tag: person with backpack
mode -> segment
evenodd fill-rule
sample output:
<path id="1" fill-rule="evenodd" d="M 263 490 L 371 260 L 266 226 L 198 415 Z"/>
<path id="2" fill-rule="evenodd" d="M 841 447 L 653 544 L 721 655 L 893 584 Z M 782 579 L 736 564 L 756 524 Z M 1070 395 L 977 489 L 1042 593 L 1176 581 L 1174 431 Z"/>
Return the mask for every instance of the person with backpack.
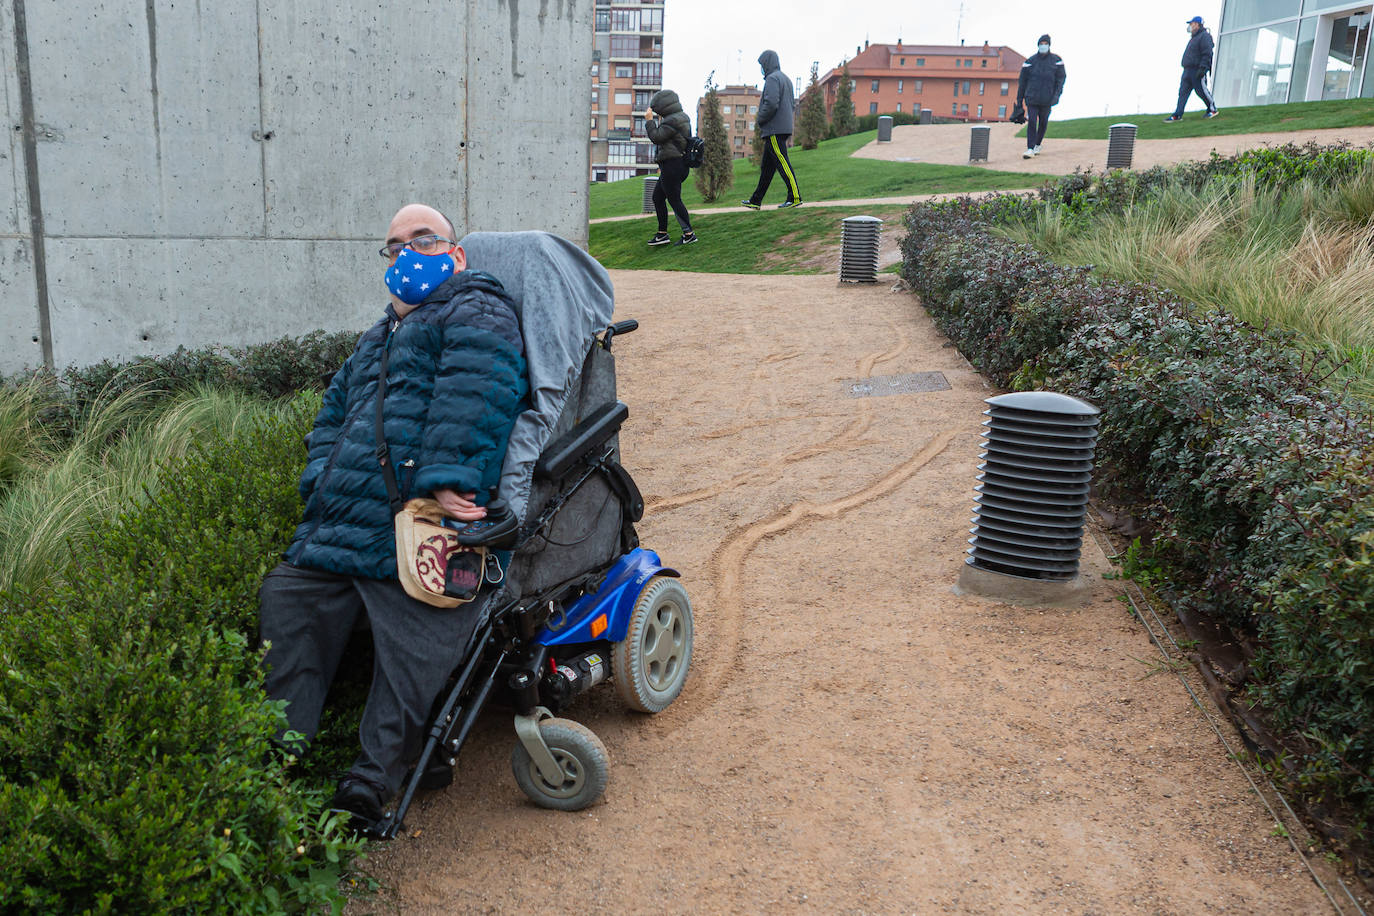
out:
<path id="1" fill-rule="evenodd" d="M 650 140 L 656 144 L 655 160 L 659 168 L 659 178 L 655 186 L 652 197 L 657 218 L 657 232 L 648 242 L 649 246 L 667 245 L 672 241 L 667 231 L 667 204 L 671 205 L 681 231 L 678 245 L 694 244 L 698 239 L 692 228 L 689 214 L 682 200 L 682 187 L 690 171 L 685 156 L 692 141 L 690 119 L 682 109 L 678 95 L 673 90 L 661 89 L 651 97 L 645 120 L 645 129 Z"/>
<path id="2" fill-rule="evenodd" d="M 1214 99 L 1207 85 L 1207 77 L 1212 68 L 1214 43 L 1211 33 L 1205 28 L 1202 16 L 1195 16 L 1186 24 L 1190 37 L 1181 61 L 1183 71 L 1176 108 L 1173 114 L 1164 120 L 1166 124 L 1183 120 L 1185 106 L 1192 94 L 1196 93 L 1206 106 L 1203 118 L 1214 118 L 1218 112 Z"/>

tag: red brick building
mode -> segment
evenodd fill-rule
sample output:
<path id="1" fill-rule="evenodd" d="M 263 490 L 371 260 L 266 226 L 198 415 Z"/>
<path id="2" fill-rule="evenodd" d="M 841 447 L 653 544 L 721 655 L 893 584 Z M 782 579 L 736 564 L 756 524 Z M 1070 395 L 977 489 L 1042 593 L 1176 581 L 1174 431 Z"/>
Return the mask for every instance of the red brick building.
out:
<path id="1" fill-rule="evenodd" d="M 935 117 L 977 121 L 1000 121 L 1008 119 L 1015 101 L 1019 71 L 1026 58 L 1007 46 L 903 45 L 900 40 L 895 44 L 875 44 L 856 49 L 856 56 L 848 61 L 855 115 L 905 113 L 918 115 L 922 108 L 930 108 Z M 843 68 L 837 66 L 821 79 L 828 113 L 832 111 Z"/>

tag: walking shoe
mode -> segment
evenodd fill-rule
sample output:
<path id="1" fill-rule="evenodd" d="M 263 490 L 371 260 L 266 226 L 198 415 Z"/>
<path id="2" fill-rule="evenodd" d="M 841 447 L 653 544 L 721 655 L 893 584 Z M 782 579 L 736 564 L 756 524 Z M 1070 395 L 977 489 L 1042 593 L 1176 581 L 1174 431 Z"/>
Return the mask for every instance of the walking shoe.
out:
<path id="1" fill-rule="evenodd" d="M 1028 159 L 1033 158 L 1036 154 L 1034 148 L 1027 148 L 1023 153 L 1023 159 Z"/>
<path id="2" fill-rule="evenodd" d="M 1034 153 L 1038 156 L 1041 151 L 1041 145 L 1037 144 L 1033 149 Z"/>
<path id="3" fill-rule="evenodd" d="M 1215 117 L 1219 114 L 1218 110 L 1214 109 L 1209 111 L 1204 114 L 1204 118 L 1210 119 Z"/>
<path id="4" fill-rule="evenodd" d="M 802 206 L 803 201 L 799 199 L 795 200 L 788 200 L 778 205 L 778 209 L 792 208 Z"/>
<path id="5" fill-rule="evenodd" d="M 350 815 L 350 826 L 356 831 L 365 832 L 383 821 L 383 791 L 364 778 L 349 774 L 341 780 L 330 804 L 330 810 Z"/>
<path id="6" fill-rule="evenodd" d="M 1183 118 L 1179 116 L 1172 115 L 1165 119 L 1164 118 L 1164 123 L 1171 123 L 1181 121 Z"/>
<path id="7" fill-rule="evenodd" d="M 677 244 L 680 245 L 686 245 L 695 243 L 699 240 L 693 231 L 690 231 L 683 233 Z"/>
<path id="8" fill-rule="evenodd" d="M 671 240 L 669 236 L 666 232 L 658 232 L 646 243 L 650 246 L 660 246 L 669 244 Z"/>
<path id="9" fill-rule="evenodd" d="M 760 210 L 760 204 L 747 199 L 741 201 L 741 205 L 752 210 Z"/>

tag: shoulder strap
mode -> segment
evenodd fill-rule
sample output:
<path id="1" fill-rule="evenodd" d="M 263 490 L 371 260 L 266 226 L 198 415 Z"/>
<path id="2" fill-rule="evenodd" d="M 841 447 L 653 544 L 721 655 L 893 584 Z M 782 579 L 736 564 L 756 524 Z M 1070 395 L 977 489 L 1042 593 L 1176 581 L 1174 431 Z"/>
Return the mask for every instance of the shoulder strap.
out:
<path id="1" fill-rule="evenodd" d="M 400 512 L 403 507 L 395 474 L 390 461 L 389 449 L 384 430 L 384 399 L 387 387 L 390 333 L 385 338 L 379 366 L 376 399 L 375 425 L 376 455 L 383 472 L 383 476 L 393 516 Z"/>

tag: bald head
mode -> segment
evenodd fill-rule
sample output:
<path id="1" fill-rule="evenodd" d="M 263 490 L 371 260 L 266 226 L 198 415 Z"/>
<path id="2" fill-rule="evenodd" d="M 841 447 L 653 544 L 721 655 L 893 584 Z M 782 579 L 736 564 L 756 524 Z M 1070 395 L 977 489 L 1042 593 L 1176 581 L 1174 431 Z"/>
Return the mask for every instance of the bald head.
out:
<path id="1" fill-rule="evenodd" d="M 456 244 L 456 230 L 452 223 L 436 208 L 424 204 L 412 203 L 400 208 L 390 222 L 386 238 L 386 244 L 407 243 L 426 236 L 440 236 L 453 242 L 452 255 L 455 273 L 466 269 L 466 257 L 463 249 Z M 393 295 L 392 301 L 397 313 L 403 315 L 414 308 Z"/>

